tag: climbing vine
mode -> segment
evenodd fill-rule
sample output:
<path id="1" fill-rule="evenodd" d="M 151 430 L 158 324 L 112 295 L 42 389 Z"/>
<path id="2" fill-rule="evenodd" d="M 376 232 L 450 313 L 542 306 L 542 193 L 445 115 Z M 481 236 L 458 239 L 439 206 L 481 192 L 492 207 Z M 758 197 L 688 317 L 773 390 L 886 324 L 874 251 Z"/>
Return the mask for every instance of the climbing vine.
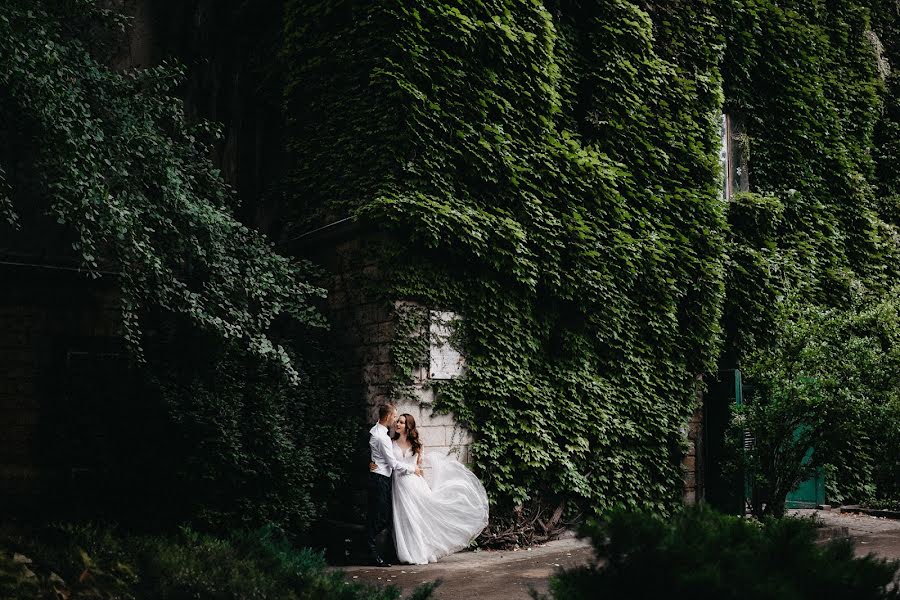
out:
<path id="1" fill-rule="evenodd" d="M 896 84 L 898 7 L 894 1 L 779 2 L 758 0 L 723 4 L 721 19 L 728 43 L 723 68 L 727 111 L 744 116 L 751 151 L 750 186 L 764 195 L 743 195 L 729 205 L 728 273 L 725 316 L 726 350 L 721 364 L 726 367 L 742 366 L 759 381 L 750 415 L 774 415 L 783 422 L 768 430 L 757 423 L 759 444 L 755 452 L 789 445 L 779 427 L 788 422 L 777 410 L 803 408 L 802 431 L 817 433 L 800 451 L 816 448 L 811 464 L 828 468 L 829 498 L 859 501 L 896 494 L 895 486 L 873 471 L 873 465 L 889 465 L 884 472 L 896 470 L 893 435 L 885 432 L 897 423 L 889 399 L 896 395 L 891 377 L 882 377 L 872 365 L 888 364 L 895 350 L 889 334 L 895 318 L 890 310 L 898 271 L 898 240 L 894 160 L 897 156 Z M 816 394 L 784 394 L 785 390 L 813 384 Z M 814 328 L 795 315 L 820 315 Z M 794 469 L 784 454 L 770 464 Z M 782 502 L 786 490 L 781 488 L 769 504 Z M 775 468 L 764 474 L 771 479 Z"/>
<path id="2" fill-rule="evenodd" d="M 898 141 L 897 7 L 894 0 L 599 1 L 425 0 L 358 2 L 289 0 L 285 11 L 284 56 L 294 225 L 299 231 L 350 216 L 385 234 L 383 298 L 415 301 L 423 310 L 398 313 L 398 336 L 420 327 L 429 307 L 460 313 L 458 337 L 468 361 L 466 376 L 440 386 L 435 409 L 454 412 L 475 434 L 474 462 L 499 507 L 535 501 L 569 502 L 600 511 L 617 502 L 665 510 L 680 499 L 685 422 L 696 406 L 697 374 L 742 362 L 750 348 L 773 343 L 778 303 L 787 295 L 830 308 L 848 306 L 854 289 L 879 294 L 898 276 Z M 175 91 L 182 73 L 172 65 L 118 73 L 97 62 L 98 51 L 77 31 L 96 25 L 95 3 L 10 0 L 0 10 L 0 107 L 5 145 L 0 155 L 0 211 L 10 225 L 30 218 L 23 206 L 34 197 L 65 228 L 84 267 L 97 271 L 108 256 L 122 275 L 127 336 L 140 347 L 140 314 L 148 305 L 170 310 L 276 364 L 297 382 L 296 366 L 270 332 L 277 319 L 320 325 L 310 300 L 321 292 L 305 282 L 307 268 L 274 253 L 266 240 L 233 218 L 233 197 L 207 158 L 213 126 L 187 122 Z M 725 201 L 720 190 L 719 126 L 722 110 L 745 117 L 751 192 Z M 424 337 L 394 345 L 395 394 L 410 392 L 403 378 L 421 365 Z"/>
<path id="3" fill-rule="evenodd" d="M 729 41 L 723 66 L 727 109 L 747 116 L 747 133 L 753 146 L 750 176 L 752 188 L 779 197 L 785 208 L 775 239 L 788 264 L 796 266 L 786 283 L 807 300 L 833 305 L 846 303 L 854 280 L 879 290 L 896 277 L 896 231 L 879 212 L 874 133 L 883 123 L 886 76 L 889 61 L 866 2 L 797 2 L 786 5 L 765 0 L 727 3 L 721 17 Z M 891 21 L 891 11 L 885 6 L 875 8 L 879 19 Z M 881 26 L 882 33 L 889 39 L 892 34 Z"/>
<path id="4" fill-rule="evenodd" d="M 495 502 L 503 508 L 544 497 L 574 501 L 599 510 L 618 502 L 666 508 L 680 497 L 683 426 L 695 405 L 695 376 L 715 363 L 723 288 L 724 208 L 718 191 L 717 125 L 722 99 L 718 65 L 724 45 L 709 2 L 643 7 L 628 1 L 539 3 L 469 2 L 290 3 L 286 28 L 288 64 L 292 65 L 286 98 L 291 124 L 299 214 L 321 219 L 353 215 L 394 233 L 383 262 L 391 267 L 388 293 L 463 315 L 458 332 L 468 361 L 465 377 L 440 387 L 436 408 L 452 412 L 475 433 L 474 461 Z M 418 364 L 418 350 L 409 344 L 410 356 L 397 357 L 396 364 Z"/>
<path id="5" fill-rule="evenodd" d="M 694 406 L 697 373 L 739 364 L 749 350 L 774 343 L 779 305 L 786 296 L 825 306 L 847 306 L 853 289 L 884 290 L 897 275 L 896 94 L 895 57 L 897 12 L 893 0 L 692 2 L 568 1 L 529 3 L 496 0 L 475 2 L 292 3 L 287 12 L 285 52 L 292 66 L 285 100 L 290 114 L 299 212 L 308 221 L 354 216 L 393 234 L 383 262 L 394 267 L 385 294 L 464 314 L 459 333 L 468 362 L 467 376 L 439 388 L 437 408 L 452 411 L 475 432 L 474 460 L 496 503 L 504 507 L 543 497 L 572 500 L 599 510 L 617 502 L 664 508 L 678 497 L 683 425 Z M 719 188 L 718 125 L 723 110 L 744 119 L 752 191 L 724 201 Z M 422 350 L 402 341 L 395 351 L 395 365 L 417 366 Z"/>
<path id="6" fill-rule="evenodd" d="M 95 503 L 88 509 L 107 519 L 117 514 L 146 528 L 191 519 L 195 526 L 218 530 L 267 524 L 297 535 L 322 515 L 349 467 L 353 423 L 336 419 L 314 429 L 305 426 L 325 414 L 347 414 L 348 400 L 331 359 L 335 352 L 322 331 L 323 320 L 314 303 L 324 292 L 306 281 L 313 276 L 308 265 L 277 253 L 272 242 L 235 218 L 238 201 L 211 160 L 211 146 L 219 134 L 211 123 L 188 119 L 181 95 L 185 69 L 175 64 L 117 71 L 108 65 L 119 50 L 128 21 L 117 13 L 100 9 L 94 0 L 11 0 L 0 4 L 0 217 L 0 245 L 13 251 L 34 249 L 55 259 L 80 263 L 86 274 L 117 278 L 125 334 L 141 364 L 129 381 L 127 418 L 138 424 L 115 421 L 126 409 L 104 411 L 108 427 L 142 434 L 116 437 L 100 464 L 115 464 L 94 492 L 117 506 Z M 313 469 L 313 455 L 322 453 Z"/>
<path id="7" fill-rule="evenodd" d="M 306 282 L 308 267 L 275 253 L 269 240 L 234 219 L 235 198 L 208 156 L 217 131 L 209 122 L 188 122 L 176 90 L 184 75 L 176 64 L 117 72 L 104 63 L 124 19 L 88 0 L 66 2 L 13 0 L 0 6 L 0 109 L 4 146 L 0 159 L 0 208 L 10 225 L 16 226 L 24 214 L 32 226 L 48 213 L 64 231 L 73 253 L 89 273 L 111 268 L 120 276 L 126 338 L 139 353 L 141 346 L 141 313 L 159 307 L 187 317 L 198 327 L 239 344 L 250 353 L 275 364 L 296 383 L 300 377 L 285 349 L 271 336 L 271 326 L 279 317 L 314 326 L 323 324 L 311 301 L 323 292 Z"/>

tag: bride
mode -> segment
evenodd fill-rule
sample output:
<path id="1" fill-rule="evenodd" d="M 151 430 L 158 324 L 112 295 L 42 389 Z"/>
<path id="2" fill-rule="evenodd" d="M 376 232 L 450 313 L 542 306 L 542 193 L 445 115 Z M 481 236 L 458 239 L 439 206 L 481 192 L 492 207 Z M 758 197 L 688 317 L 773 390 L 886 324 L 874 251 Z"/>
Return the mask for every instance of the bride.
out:
<path id="1" fill-rule="evenodd" d="M 464 548 L 488 525 L 488 500 L 483 485 L 467 467 L 454 459 L 437 453 L 426 455 L 412 415 L 405 413 L 400 416 L 395 427 L 396 435 L 393 445 L 394 455 L 398 461 L 423 467 L 426 471 L 426 477 L 395 471 L 393 477 L 392 503 L 394 539 L 398 558 L 403 562 L 414 564 L 427 564 Z"/>

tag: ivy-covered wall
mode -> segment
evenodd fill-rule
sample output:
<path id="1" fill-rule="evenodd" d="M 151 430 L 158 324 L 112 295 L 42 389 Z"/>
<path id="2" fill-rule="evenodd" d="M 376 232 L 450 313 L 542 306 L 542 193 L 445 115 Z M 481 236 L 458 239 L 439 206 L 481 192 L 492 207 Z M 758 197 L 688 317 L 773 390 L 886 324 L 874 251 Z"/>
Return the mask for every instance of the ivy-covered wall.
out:
<path id="1" fill-rule="evenodd" d="M 157 15 L 174 15 L 168 34 L 192 61 L 186 88 L 180 69 L 159 66 L 122 74 L 96 60 L 106 47 L 92 2 L 12 1 L 0 13 L 0 113 L 17 116 L 0 125 L 0 212 L 28 229 L 31 197 L 61 222 L 86 266 L 106 257 L 123 267 L 127 333 L 138 348 L 143 333 L 138 316 L 163 307 L 277 365 L 307 392 L 312 388 L 276 335 L 284 320 L 320 325 L 306 268 L 282 259 L 247 223 L 276 232 L 290 222 L 289 237 L 349 216 L 392 241 L 377 258 L 385 276 L 371 295 L 379 301 L 409 300 L 462 315 L 457 340 L 467 356 L 467 376 L 439 386 L 435 408 L 452 412 L 475 433 L 474 463 L 500 510 L 538 499 L 603 509 L 617 502 L 665 509 L 681 499 L 684 427 L 695 406 L 698 374 L 739 364 L 749 347 L 770 343 L 776 306 L 787 293 L 828 305 L 846 304 L 852 288 L 878 293 L 896 280 L 899 207 L 898 7 L 895 0 L 597 0 L 403 0 L 268 1 L 230 51 L 209 40 L 242 27 L 245 3 L 149 1 Z M 725 202 L 719 194 L 719 125 L 724 110 L 744 121 L 752 191 Z M 423 359 L 419 343 L 393 345 L 394 394 L 407 393 L 403 378 Z M 209 37 L 182 37 L 176 22 L 217 11 Z M 223 146 L 192 118 L 194 114 L 230 121 Z M 206 157 L 216 154 L 242 197 L 234 198 Z M 270 65 L 230 60 L 262 49 L 272 54 Z M 245 100 L 259 86 L 261 116 Z M 283 92 L 285 124 L 272 102 Z M 233 89 L 236 110 L 221 109 Z"/>
<path id="2" fill-rule="evenodd" d="M 893 1 L 782 2 L 756 0 L 723 4 L 721 19 L 728 43 L 723 68 L 727 111 L 745 116 L 751 187 L 762 195 L 759 199 L 732 204 L 731 216 L 734 246 L 730 267 L 737 270 L 729 286 L 727 313 L 736 317 L 726 325 L 735 334 L 736 358 L 754 344 L 767 343 L 766 324 L 775 295 L 790 293 L 802 299 L 832 305 L 848 304 L 850 287 L 861 285 L 875 292 L 893 284 L 898 274 L 896 217 L 891 210 L 896 151 L 897 112 L 893 109 L 897 77 L 895 72 L 898 7 Z M 740 258 L 754 247 L 766 250 L 767 257 L 758 254 L 758 276 L 743 277 Z"/>
<path id="3" fill-rule="evenodd" d="M 615 502 L 665 507 L 679 496 L 683 427 L 692 409 L 698 373 L 739 364 L 748 349 L 772 342 L 772 323 L 779 301 L 790 293 L 806 301 L 841 306 L 855 287 L 875 292 L 889 286 L 897 276 L 897 116 L 895 54 L 898 7 L 893 0 L 675 2 L 567 1 L 533 3 L 497 0 L 476 2 L 290 2 L 286 12 L 287 103 L 298 221 L 306 226 L 353 215 L 392 233 L 394 246 L 383 261 L 394 268 L 383 293 L 464 314 L 458 337 L 469 359 L 467 377 L 440 386 L 436 408 L 452 411 L 475 432 L 474 461 L 499 507 L 540 498 L 567 499 L 600 510 Z M 724 202 L 719 195 L 718 128 L 722 111 L 743 122 L 751 191 Z M 398 344 L 393 361 L 407 371 L 418 359 L 414 345 Z"/>
<path id="4" fill-rule="evenodd" d="M 718 195 L 718 122 L 722 101 L 719 64 L 724 44 L 710 2 L 672 3 L 650 10 L 626 0 L 592 3 L 430 2 L 292 2 L 287 11 L 288 110 L 294 155 L 298 213 L 321 222 L 354 215 L 392 232 L 395 243 L 383 262 L 393 267 L 384 293 L 464 315 L 458 334 L 469 363 L 466 376 L 440 388 L 436 408 L 453 411 L 475 434 L 474 463 L 500 508 L 539 498 L 572 500 L 599 510 L 617 502 L 665 507 L 681 497 L 680 459 L 685 441 L 683 430 L 695 402 L 695 375 L 712 367 L 716 359 L 720 308 L 723 296 L 724 206 Z M 394 355 L 396 364 L 410 364 L 400 345 Z"/>
<path id="5" fill-rule="evenodd" d="M 755 194 L 742 195 L 729 205 L 729 227 L 723 366 L 741 366 L 758 379 L 755 418 L 774 405 L 807 397 L 795 391 L 808 381 L 820 387 L 806 400 L 817 409 L 804 417 L 802 424 L 818 432 L 811 442 L 815 464 L 826 467 L 828 500 L 887 502 L 896 495 L 896 484 L 883 474 L 896 472 L 897 454 L 892 445 L 897 424 L 896 391 L 891 377 L 874 365 L 889 361 L 896 347 L 887 332 L 896 318 L 891 312 L 898 274 L 897 152 L 898 114 L 897 106 L 899 5 L 893 0 L 794 1 L 757 0 L 722 4 L 721 21 L 727 42 L 722 69 L 727 111 L 743 117 L 750 183 Z M 790 443 L 777 427 L 754 425 L 758 442 L 753 457 L 766 457 L 766 446 L 777 448 L 776 460 L 764 459 L 757 497 L 765 499 L 768 488 L 778 500 L 793 483 L 778 489 L 771 474 L 791 462 L 785 449 Z M 796 315 L 812 314 L 825 323 L 817 332 Z M 859 315 L 879 315 L 867 321 Z"/>

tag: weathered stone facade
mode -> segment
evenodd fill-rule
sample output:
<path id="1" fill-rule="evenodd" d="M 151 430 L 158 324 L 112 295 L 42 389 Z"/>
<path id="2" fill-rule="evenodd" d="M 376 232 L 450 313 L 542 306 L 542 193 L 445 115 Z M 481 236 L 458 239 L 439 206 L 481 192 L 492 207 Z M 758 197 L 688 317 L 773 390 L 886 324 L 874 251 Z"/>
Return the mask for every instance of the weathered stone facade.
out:
<path id="1" fill-rule="evenodd" d="M 382 236 L 366 232 L 361 227 L 344 222 L 300 238 L 296 251 L 308 257 L 327 271 L 322 284 L 328 291 L 326 308 L 341 358 L 345 384 L 359 401 L 361 419 L 368 424 L 377 421 L 377 407 L 385 402 L 393 402 L 401 413 L 409 413 L 415 418 L 423 442 L 431 452 L 451 453 L 465 461 L 470 461 L 471 434 L 457 424 L 452 415 L 433 415 L 434 389 L 429 385 L 433 378 L 429 363 L 430 356 L 423 357 L 423 366 L 414 373 L 412 381 L 400 381 L 392 366 L 392 346 L 397 335 L 411 335 L 432 338 L 431 321 L 426 318 L 421 331 L 399 333 L 397 329 L 398 313 L 414 304 L 393 298 L 385 290 L 382 267 L 380 263 Z M 416 307 L 425 314 L 431 314 L 425 307 Z M 438 350 L 437 346 L 429 344 L 430 352 Z"/>
<path id="2" fill-rule="evenodd" d="M 369 409 L 389 399 L 391 375 L 390 344 L 395 328 L 392 303 L 380 292 L 379 236 L 356 235 L 357 228 L 350 231 L 334 229 L 323 233 L 306 237 L 298 244 L 298 253 L 307 256 L 326 271 L 320 284 L 328 290 L 325 311 L 332 322 L 331 332 L 337 349 L 345 385 L 359 402 L 359 417 L 361 421 L 369 419 Z"/>
<path id="3" fill-rule="evenodd" d="M 462 376 L 464 371 L 464 359 L 449 342 L 448 319 L 455 317 L 453 313 L 431 310 L 416 303 L 398 300 L 395 304 L 398 311 L 414 309 L 422 316 L 419 328 L 403 334 L 426 339 L 428 343 L 423 345 L 427 355 L 420 356 L 421 364 L 415 371 L 411 382 L 399 382 L 411 386 L 404 388 L 406 393 L 395 400 L 399 412 L 411 414 L 416 421 L 422 442 L 429 452 L 451 455 L 466 463 L 470 463 L 472 436 L 469 430 L 457 423 L 452 414 L 434 414 L 432 407 L 436 399 L 434 383 Z"/>

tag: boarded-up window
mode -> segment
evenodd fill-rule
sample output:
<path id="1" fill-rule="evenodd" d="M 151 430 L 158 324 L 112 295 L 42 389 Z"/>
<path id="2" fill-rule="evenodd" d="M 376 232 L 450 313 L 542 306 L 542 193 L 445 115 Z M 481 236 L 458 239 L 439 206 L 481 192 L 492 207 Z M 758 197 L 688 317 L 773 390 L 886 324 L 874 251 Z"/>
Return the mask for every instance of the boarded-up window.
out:
<path id="1" fill-rule="evenodd" d="M 430 360 L 429 371 L 429 379 L 442 380 L 452 379 L 461 375 L 464 369 L 465 360 L 453 343 L 453 334 L 459 317 L 455 313 L 448 311 L 430 311 L 430 345 L 429 356 Z"/>

